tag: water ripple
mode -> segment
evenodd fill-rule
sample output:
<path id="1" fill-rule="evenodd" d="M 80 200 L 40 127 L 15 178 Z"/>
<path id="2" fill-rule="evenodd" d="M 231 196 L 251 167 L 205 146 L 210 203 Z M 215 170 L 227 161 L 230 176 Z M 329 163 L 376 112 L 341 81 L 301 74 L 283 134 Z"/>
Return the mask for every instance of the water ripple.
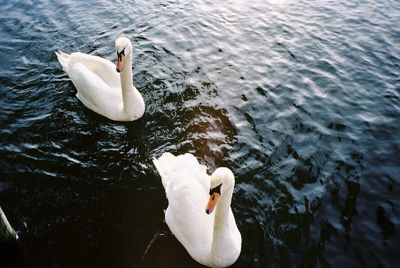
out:
<path id="1" fill-rule="evenodd" d="M 0 89 L 1 121 L 0 160 L 0 203 L 21 237 L 19 257 L 34 267 L 58 266 L 63 267 L 79 266 L 198 267 L 167 229 L 163 221 L 163 210 L 167 206 L 162 185 L 150 160 L 165 151 L 177 153 L 191 152 L 212 170 L 221 165 L 231 167 L 237 177 L 232 206 L 243 240 L 242 254 L 234 267 L 301 266 L 395 266 L 399 261 L 396 252 L 399 239 L 398 193 L 400 113 L 400 33 L 398 26 L 400 5 L 398 1 L 328 1 L 317 3 L 310 1 L 215 1 L 95 1 L 54 3 L 46 0 L 24 2 L 8 0 L 1 5 L 0 26 Z M 123 33 L 133 41 L 134 84 L 141 92 L 147 105 L 145 116 L 137 122 L 123 123 L 111 122 L 85 108 L 75 97 L 76 90 L 60 67 L 54 54 L 55 50 L 80 51 L 114 60 L 114 40 Z M 155 233 L 161 233 L 144 258 L 143 253 Z"/>

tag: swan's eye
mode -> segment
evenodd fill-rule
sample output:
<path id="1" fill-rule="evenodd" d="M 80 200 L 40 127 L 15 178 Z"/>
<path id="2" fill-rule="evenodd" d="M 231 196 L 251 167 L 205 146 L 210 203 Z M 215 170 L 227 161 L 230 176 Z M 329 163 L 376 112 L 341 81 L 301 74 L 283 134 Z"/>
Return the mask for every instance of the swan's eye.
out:
<path id="1" fill-rule="evenodd" d="M 210 190 L 209 195 L 212 196 L 214 192 L 215 193 L 221 194 L 220 190 L 221 191 L 222 182 L 221 184 L 211 189 Z M 214 196 L 213 197 L 214 199 Z"/>
<path id="2" fill-rule="evenodd" d="M 123 51 L 125 51 L 125 47 L 120 51 L 122 52 L 118 52 L 117 50 L 117 54 L 119 61 L 123 55 L 124 56 L 125 56 L 125 52 Z"/>

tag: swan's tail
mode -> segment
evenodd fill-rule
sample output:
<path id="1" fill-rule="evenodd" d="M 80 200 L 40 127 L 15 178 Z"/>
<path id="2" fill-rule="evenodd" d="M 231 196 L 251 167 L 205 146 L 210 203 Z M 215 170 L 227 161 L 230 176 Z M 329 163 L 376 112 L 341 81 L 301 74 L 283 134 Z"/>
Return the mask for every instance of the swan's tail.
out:
<path id="1" fill-rule="evenodd" d="M 201 181 L 200 185 L 204 185 L 204 181 L 207 176 L 207 167 L 199 163 L 195 156 L 189 153 L 184 154 L 176 156 L 168 152 L 164 152 L 158 159 L 153 159 L 153 162 L 157 169 L 161 177 L 163 186 L 167 191 L 167 187 L 171 180 L 188 179 L 198 179 Z"/>
<path id="2" fill-rule="evenodd" d="M 64 71 L 68 73 L 68 64 L 70 56 L 70 54 L 65 53 L 60 50 L 56 51 L 55 53 Z"/>
<path id="3" fill-rule="evenodd" d="M 153 162 L 157 169 L 161 177 L 164 188 L 166 189 L 169 182 L 174 169 L 174 162 L 176 158 L 172 153 L 167 152 L 162 154 L 162 156 L 157 159 L 155 158 L 154 157 Z"/>

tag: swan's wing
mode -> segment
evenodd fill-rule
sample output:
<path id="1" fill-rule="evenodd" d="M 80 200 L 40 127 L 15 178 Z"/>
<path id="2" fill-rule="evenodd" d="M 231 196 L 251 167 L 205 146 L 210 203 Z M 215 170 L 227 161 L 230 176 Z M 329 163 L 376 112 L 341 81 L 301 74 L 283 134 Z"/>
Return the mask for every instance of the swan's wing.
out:
<path id="1" fill-rule="evenodd" d="M 100 57 L 81 53 L 77 52 L 78 53 L 72 53 L 72 59 L 76 62 L 78 62 L 86 66 L 90 70 L 97 75 L 107 84 L 112 88 L 120 88 L 120 76 L 116 69 L 115 65 L 110 61 Z"/>
<path id="2" fill-rule="evenodd" d="M 211 246 L 212 238 L 214 216 L 205 213 L 205 209 L 209 196 L 210 178 L 206 172 L 206 167 L 200 164 L 194 156 L 190 154 L 180 155 L 176 157 L 169 153 L 164 153 L 159 159 L 155 159 L 154 163 L 161 176 L 169 204 L 165 217 L 168 225 L 172 232 L 184 246 L 193 258 L 198 259 L 209 251 Z"/>
<path id="3" fill-rule="evenodd" d="M 117 88 L 112 88 L 107 84 L 100 77 L 90 70 L 84 65 L 80 63 L 76 63 L 71 67 L 69 76 L 78 91 L 76 95 L 79 100 L 88 108 L 104 116 L 115 120 L 118 116 L 123 108 L 121 90 Z"/>
<path id="4" fill-rule="evenodd" d="M 69 75 L 72 80 L 74 66 L 77 64 L 81 64 L 100 78 L 106 84 L 111 88 L 120 88 L 120 79 L 119 75 L 116 71 L 115 66 L 112 62 L 103 58 L 82 53 L 78 52 L 68 54 L 61 51 L 56 52 L 57 57 L 61 64 L 64 70 Z"/>
<path id="5" fill-rule="evenodd" d="M 115 69 L 114 64 L 107 60 L 99 57 L 76 52 L 76 53 L 69 54 L 59 51 L 55 53 L 63 69 L 68 75 L 78 91 L 77 96 L 86 107 L 106 117 L 114 117 L 120 113 L 123 104 L 119 76 Z"/>
<path id="6" fill-rule="evenodd" d="M 153 162 L 161 176 L 163 185 L 166 190 L 168 183 L 175 178 L 177 174 L 189 173 L 191 174 L 187 174 L 198 181 L 207 192 L 210 186 L 210 182 L 209 177 L 207 174 L 207 167 L 200 164 L 196 158 L 191 154 L 187 153 L 183 155 L 175 156 L 168 152 L 162 154 L 162 156 L 157 159 L 154 159 Z M 203 176 L 207 176 L 206 178 Z"/>

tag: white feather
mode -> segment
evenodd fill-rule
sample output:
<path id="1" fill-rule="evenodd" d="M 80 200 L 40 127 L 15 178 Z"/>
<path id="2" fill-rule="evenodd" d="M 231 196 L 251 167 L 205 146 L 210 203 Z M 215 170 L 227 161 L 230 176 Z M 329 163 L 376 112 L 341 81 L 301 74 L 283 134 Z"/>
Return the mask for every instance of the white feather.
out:
<path id="1" fill-rule="evenodd" d="M 169 204 L 165 214 L 165 220 L 171 231 L 186 249 L 193 259 L 202 264 L 212 267 L 225 267 L 230 265 L 235 262 L 240 253 L 241 247 L 241 236 L 236 224 L 230 205 L 233 188 L 234 180 L 232 172 L 226 168 L 218 168 L 211 177 L 207 174 L 205 166 L 200 164 L 196 158 L 191 154 L 187 154 L 176 156 L 167 152 L 157 159 L 152 160 L 160 174 Z M 220 203 L 216 209 L 215 213 L 208 215 L 205 211 L 209 196 L 211 180 L 219 180 L 228 187 L 225 192 L 221 192 Z M 226 182 L 223 178 L 232 176 L 232 182 Z M 219 177 L 214 179 L 216 172 Z"/>
<path id="2" fill-rule="evenodd" d="M 112 120 L 119 121 L 131 121 L 139 118 L 144 114 L 145 106 L 143 98 L 137 89 L 133 86 L 132 79 L 132 56 L 130 50 L 126 55 L 125 65 L 121 75 L 117 73 L 115 64 L 103 58 L 78 52 L 68 54 L 59 50 L 55 53 L 64 71 L 66 72 L 77 89 L 77 98 L 88 108 Z M 122 39 L 123 45 L 132 47 L 130 41 L 126 38 L 122 37 L 116 40 Z"/>

